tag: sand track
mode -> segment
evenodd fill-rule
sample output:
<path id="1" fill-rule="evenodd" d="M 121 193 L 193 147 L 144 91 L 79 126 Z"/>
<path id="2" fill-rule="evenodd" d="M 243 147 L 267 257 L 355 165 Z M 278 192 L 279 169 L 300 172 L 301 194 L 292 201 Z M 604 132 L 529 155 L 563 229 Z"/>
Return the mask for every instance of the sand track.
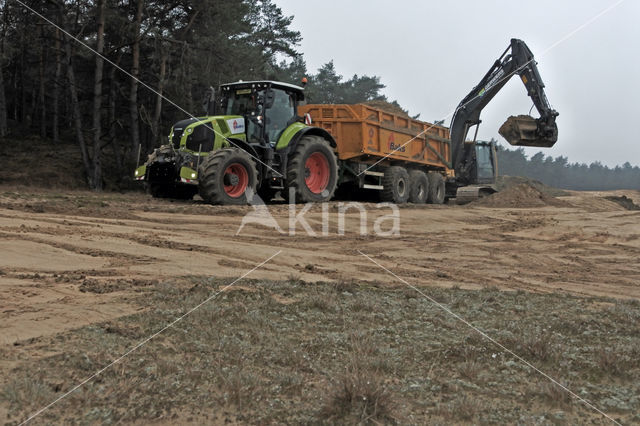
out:
<path id="1" fill-rule="evenodd" d="M 329 235 L 309 237 L 299 225 L 297 235 L 283 235 L 273 229 L 251 224 L 235 235 L 245 213 L 252 211 L 252 207 L 213 207 L 194 202 L 157 201 L 140 194 L 98 195 L 81 191 L 61 195 L 48 191 L 17 192 L 7 189 L 0 197 L 0 343 L 8 343 L 57 332 L 135 312 L 138 308 L 130 297 L 142 285 L 188 275 L 237 277 L 279 250 L 283 252 L 267 265 L 251 274 L 251 278 L 284 279 L 293 276 L 309 281 L 334 280 L 365 280 L 398 284 L 357 252 L 361 250 L 415 285 L 473 288 L 492 286 L 536 292 L 553 292 L 640 299 L 640 212 L 625 210 L 622 206 L 603 197 L 613 193 L 572 193 L 554 206 L 531 208 L 498 208 L 479 205 L 406 207 L 400 208 L 400 235 L 392 238 L 358 234 L 360 218 L 354 209 L 345 214 L 345 235 L 338 235 L 338 203 L 329 206 Z M 316 233 L 322 234 L 322 211 L 317 205 L 304 216 Z M 282 229 L 288 229 L 288 206 L 274 205 L 269 210 Z M 367 206 L 367 232 L 372 233 L 375 219 L 392 211 Z M 626 194 L 630 199 L 640 199 L 637 191 L 617 191 L 614 195 Z"/>

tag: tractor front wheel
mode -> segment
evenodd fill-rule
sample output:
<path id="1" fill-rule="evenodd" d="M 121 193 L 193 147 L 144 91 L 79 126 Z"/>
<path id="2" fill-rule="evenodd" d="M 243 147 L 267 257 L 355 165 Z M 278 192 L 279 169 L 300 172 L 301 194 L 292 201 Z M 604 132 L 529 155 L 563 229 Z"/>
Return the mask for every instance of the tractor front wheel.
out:
<path id="1" fill-rule="evenodd" d="M 337 159 L 328 141 L 318 136 L 303 136 L 289 159 L 286 178 L 287 186 L 283 192 L 284 199 L 289 199 L 289 191 L 294 190 L 296 202 L 324 202 L 330 200 L 333 196 L 337 185 L 338 175 Z"/>
<path id="2" fill-rule="evenodd" d="M 256 168 L 249 154 L 239 148 L 225 148 L 212 153 L 200 164 L 198 176 L 200 196 L 209 204 L 243 205 L 248 203 L 247 194 L 248 189 L 253 194 L 255 194 L 257 183 L 257 173 Z"/>

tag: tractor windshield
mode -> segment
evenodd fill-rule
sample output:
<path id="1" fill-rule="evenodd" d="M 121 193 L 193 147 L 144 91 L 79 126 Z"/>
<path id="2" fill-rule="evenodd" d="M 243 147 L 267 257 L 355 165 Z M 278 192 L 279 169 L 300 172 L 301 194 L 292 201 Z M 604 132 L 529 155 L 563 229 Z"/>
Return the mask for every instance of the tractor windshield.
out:
<path id="1" fill-rule="evenodd" d="M 296 94 L 279 88 L 262 88 L 232 87 L 223 90 L 222 111 L 223 115 L 240 115 L 245 117 L 247 122 L 247 137 L 250 142 L 266 142 L 274 146 L 284 131 L 296 118 Z"/>
<path id="2" fill-rule="evenodd" d="M 264 91 L 253 91 L 250 89 L 240 89 L 231 92 L 223 104 L 224 108 L 224 115 L 242 115 L 242 116 L 257 112 L 258 102 L 258 98 L 264 95 Z"/>
<path id="3" fill-rule="evenodd" d="M 265 90 L 239 89 L 227 91 L 222 101 L 222 111 L 224 115 L 240 115 L 246 117 L 246 134 L 249 142 L 253 142 L 258 143 L 262 141 L 263 127 L 262 114 L 263 106 L 261 101 L 264 97 Z"/>
<path id="4" fill-rule="evenodd" d="M 266 122 L 267 126 L 266 131 L 270 144 L 276 144 L 280 136 L 290 122 L 296 115 L 295 103 L 293 97 L 288 93 L 279 89 L 273 89 L 273 103 L 266 109 Z"/>

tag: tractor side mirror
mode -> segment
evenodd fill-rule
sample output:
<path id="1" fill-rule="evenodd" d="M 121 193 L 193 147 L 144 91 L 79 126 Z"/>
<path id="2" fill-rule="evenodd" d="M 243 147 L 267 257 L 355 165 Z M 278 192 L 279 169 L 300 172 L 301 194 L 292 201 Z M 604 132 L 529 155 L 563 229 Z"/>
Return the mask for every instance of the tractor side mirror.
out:
<path id="1" fill-rule="evenodd" d="M 204 110 L 207 115 L 215 115 L 215 90 L 213 87 L 209 87 L 204 93 L 202 104 Z"/>

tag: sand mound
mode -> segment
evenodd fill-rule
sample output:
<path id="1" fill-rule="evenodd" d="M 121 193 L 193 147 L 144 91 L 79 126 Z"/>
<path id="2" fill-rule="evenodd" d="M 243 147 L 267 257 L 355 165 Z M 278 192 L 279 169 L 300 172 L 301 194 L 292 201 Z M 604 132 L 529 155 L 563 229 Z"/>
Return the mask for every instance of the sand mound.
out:
<path id="1" fill-rule="evenodd" d="M 544 193 L 530 184 L 524 183 L 508 187 L 501 191 L 473 202 L 472 205 L 478 206 L 502 208 L 529 208 L 553 206 L 560 207 L 568 207 L 571 205 L 566 202 Z"/>
<path id="2" fill-rule="evenodd" d="M 544 194 L 555 197 L 572 195 L 568 192 L 561 189 L 549 186 L 537 180 L 520 176 L 511 176 L 506 175 L 500 176 L 496 179 L 496 187 L 499 192 L 511 187 L 522 184 L 527 184 L 535 188 Z"/>
<path id="3" fill-rule="evenodd" d="M 634 203 L 634 201 L 630 198 L 624 195 L 620 196 L 609 196 L 603 197 L 606 199 L 614 202 L 620 205 L 626 209 L 627 210 L 637 211 L 640 210 L 640 206 Z"/>

